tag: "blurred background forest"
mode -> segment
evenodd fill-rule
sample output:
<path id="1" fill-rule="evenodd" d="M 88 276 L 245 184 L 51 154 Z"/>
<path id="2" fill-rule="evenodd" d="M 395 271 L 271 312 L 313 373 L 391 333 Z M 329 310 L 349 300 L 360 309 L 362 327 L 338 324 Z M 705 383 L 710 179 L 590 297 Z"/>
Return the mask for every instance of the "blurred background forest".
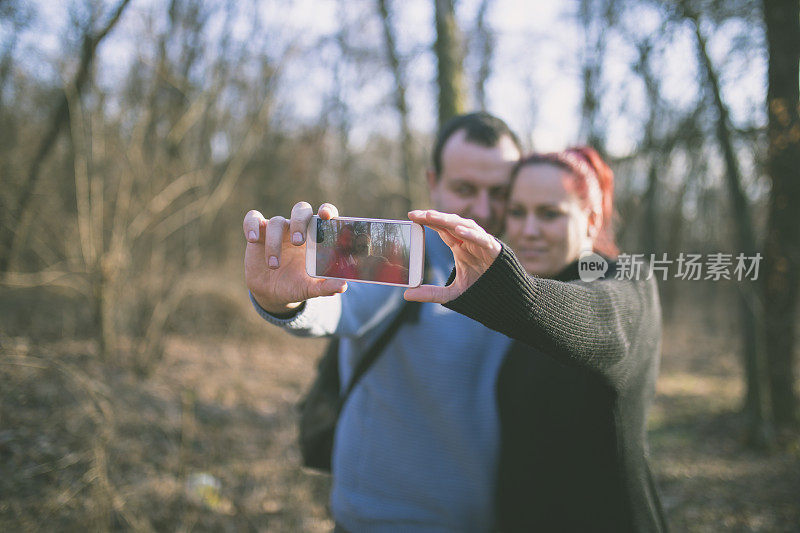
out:
<path id="1" fill-rule="evenodd" d="M 619 244 L 623 252 L 677 256 L 682 252 L 763 255 L 758 282 L 668 280 L 660 283 L 665 323 L 662 369 L 650 422 L 651 459 L 673 529 L 680 531 L 800 531 L 800 435 L 797 428 L 797 302 L 800 232 L 794 213 L 800 203 L 798 93 L 800 26 L 797 1 L 709 0 L 584 0 L 527 2 L 510 0 L 64 0 L 0 0 L 0 530 L 139 530 L 326 531 L 332 526 L 327 509 L 328 478 L 299 468 L 293 406 L 312 377 L 322 341 L 296 341 L 262 324 L 251 310 L 242 276 L 242 218 L 248 209 L 287 216 L 295 201 L 334 202 L 343 216 L 402 218 L 409 206 L 428 206 L 424 175 L 434 134 L 441 121 L 458 112 L 484 108 L 509 122 L 528 150 L 552 150 L 583 142 L 597 147 L 615 169 Z"/>

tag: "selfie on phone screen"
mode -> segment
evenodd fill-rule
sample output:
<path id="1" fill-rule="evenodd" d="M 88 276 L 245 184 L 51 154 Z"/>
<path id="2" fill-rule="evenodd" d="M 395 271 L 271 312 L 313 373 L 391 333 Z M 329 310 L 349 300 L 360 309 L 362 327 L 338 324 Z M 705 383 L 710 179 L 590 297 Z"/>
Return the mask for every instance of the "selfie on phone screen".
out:
<path id="1" fill-rule="evenodd" d="M 411 224 L 385 223 L 379 222 L 317 219 L 317 237 L 316 272 L 321 276 L 406 285 L 409 281 L 410 249 L 411 245 Z"/>

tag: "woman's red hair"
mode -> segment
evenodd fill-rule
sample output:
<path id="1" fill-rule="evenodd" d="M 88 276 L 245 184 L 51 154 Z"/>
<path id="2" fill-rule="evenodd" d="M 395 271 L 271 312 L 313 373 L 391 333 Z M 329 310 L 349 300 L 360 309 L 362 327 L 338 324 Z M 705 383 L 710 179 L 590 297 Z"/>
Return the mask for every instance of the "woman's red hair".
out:
<path id="1" fill-rule="evenodd" d="M 585 207 L 601 214 L 602 218 L 602 223 L 593 245 L 593 251 L 610 258 L 616 258 L 619 252 L 615 239 L 612 225 L 613 215 L 613 172 L 594 148 L 587 146 L 571 147 L 561 152 L 541 153 L 534 153 L 522 158 L 517 164 L 512 172 L 512 181 L 523 167 L 535 164 L 550 164 L 569 171 L 573 179 L 574 190 Z"/>

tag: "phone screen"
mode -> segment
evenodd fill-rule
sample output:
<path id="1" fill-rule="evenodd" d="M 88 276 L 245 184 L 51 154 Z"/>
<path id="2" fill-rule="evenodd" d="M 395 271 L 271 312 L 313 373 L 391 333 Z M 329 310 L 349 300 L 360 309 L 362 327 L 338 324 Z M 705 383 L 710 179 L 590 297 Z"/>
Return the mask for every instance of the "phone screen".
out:
<path id="1" fill-rule="evenodd" d="M 367 221 L 341 220 L 334 219 L 328 220 L 317 219 L 316 252 L 316 273 L 320 276 L 389 283 L 408 284 L 409 278 L 411 235 L 411 224 Z"/>

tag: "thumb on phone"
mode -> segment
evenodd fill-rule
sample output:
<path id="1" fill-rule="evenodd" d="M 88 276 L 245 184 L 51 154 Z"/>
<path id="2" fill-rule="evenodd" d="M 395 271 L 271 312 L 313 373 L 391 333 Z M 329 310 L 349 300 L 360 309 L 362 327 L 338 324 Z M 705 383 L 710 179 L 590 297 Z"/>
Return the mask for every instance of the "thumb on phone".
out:
<path id="1" fill-rule="evenodd" d="M 455 298 L 456 295 L 453 293 L 452 286 L 444 287 L 433 285 L 420 285 L 420 286 L 408 289 L 404 293 L 404 298 L 409 301 L 440 303 L 445 303 Z"/>

